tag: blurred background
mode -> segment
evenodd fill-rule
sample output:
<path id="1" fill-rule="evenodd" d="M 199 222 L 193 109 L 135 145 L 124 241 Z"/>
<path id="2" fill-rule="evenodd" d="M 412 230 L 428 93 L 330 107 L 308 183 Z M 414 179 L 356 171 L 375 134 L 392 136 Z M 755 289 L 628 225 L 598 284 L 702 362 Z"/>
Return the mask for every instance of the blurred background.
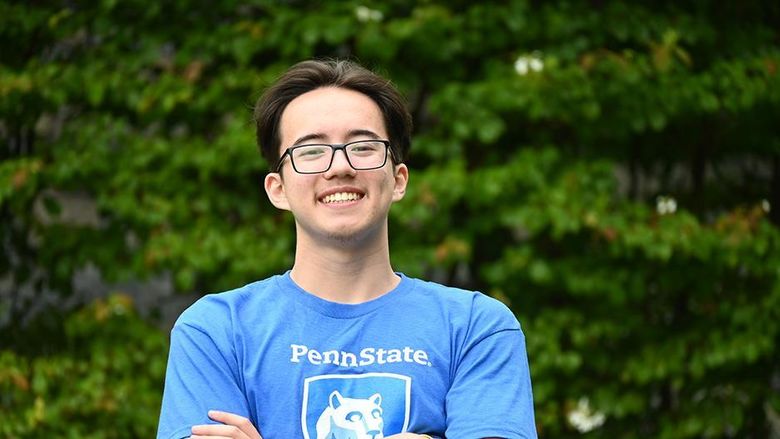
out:
<path id="1" fill-rule="evenodd" d="M 780 438 L 780 3 L 772 1 L 409 1 L 233 1 L 177 0 L 3 1 L 0 7 L 0 438 L 146 438 L 155 435 L 167 354 L 168 331 L 179 312 L 203 294 L 234 288 L 290 268 L 294 249 L 293 218 L 273 209 L 261 188 L 266 166 L 256 147 L 251 111 L 262 90 L 292 63 L 312 57 L 349 57 L 392 79 L 408 99 L 415 120 L 409 195 L 390 212 L 393 267 L 410 275 L 482 291 L 507 303 L 521 321 L 527 337 L 539 434 L 543 438 Z"/>

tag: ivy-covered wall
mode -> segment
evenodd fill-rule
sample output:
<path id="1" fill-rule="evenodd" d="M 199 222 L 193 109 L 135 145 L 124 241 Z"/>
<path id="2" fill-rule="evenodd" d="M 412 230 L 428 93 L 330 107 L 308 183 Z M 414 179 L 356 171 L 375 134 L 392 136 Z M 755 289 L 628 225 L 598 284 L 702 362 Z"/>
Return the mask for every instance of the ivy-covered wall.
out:
<path id="1" fill-rule="evenodd" d="M 251 108 L 262 89 L 292 63 L 311 57 L 351 57 L 391 78 L 408 97 L 415 121 L 409 194 L 391 213 L 391 249 L 394 267 L 409 274 L 486 292 L 508 303 L 521 320 L 527 336 L 540 437 L 765 438 L 780 434 L 780 50 L 780 5 L 769 1 L 413 1 L 234 1 L 174 0 L 3 1 L 0 8 L 0 437 L 141 438 L 155 434 L 168 336 L 155 320 L 139 318 L 128 296 L 117 295 L 86 305 L 72 299 L 74 274 L 93 266 L 110 282 L 170 276 L 179 294 L 202 294 L 232 288 L 289 268 L 294 244 L 292 218 L 271 208 L 261 188 L 266 166 L 255 147 Z"/>

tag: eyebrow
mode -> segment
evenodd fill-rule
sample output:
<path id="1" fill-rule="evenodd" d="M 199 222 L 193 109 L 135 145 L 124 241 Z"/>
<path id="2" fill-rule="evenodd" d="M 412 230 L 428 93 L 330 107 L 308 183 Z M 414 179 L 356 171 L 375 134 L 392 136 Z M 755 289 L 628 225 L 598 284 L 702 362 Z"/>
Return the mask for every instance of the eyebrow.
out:
<path id="1" fill-rule="evenodd" d="M 351 130 L 347 133 L 347 138 L 362 137 L 368 137 L 372 139 L 380 139 L 380 136 L 376 133 L 370 130 L 364 129 L 357 129 Z M 314 140 L 315 141 L 323 141 L 327 136 L 323 133 L 312 133 L 303 136 L 297 139 L 292 145 L 294 146 L 302 144 L 302 143 Z"/>

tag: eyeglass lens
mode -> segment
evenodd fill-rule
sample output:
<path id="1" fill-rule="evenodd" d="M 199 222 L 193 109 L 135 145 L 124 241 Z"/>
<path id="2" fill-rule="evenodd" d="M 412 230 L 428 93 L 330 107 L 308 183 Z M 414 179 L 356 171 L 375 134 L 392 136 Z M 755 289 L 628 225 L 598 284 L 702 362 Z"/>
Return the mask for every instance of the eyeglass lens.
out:
<path id="1" fill-rule="evenodd" d="M 311 173 L 324 172 L 330 167 L 336 148 L 326 144 L 298 146 L 291 150 L 293 165 L 298 172 Z M 360 141 L 347 144 L 344 148 L 349 163 L 355 170 L 363 170 L 379 168 L 385 163 L 387 151 L 385 143 L 376 141 Z"/>

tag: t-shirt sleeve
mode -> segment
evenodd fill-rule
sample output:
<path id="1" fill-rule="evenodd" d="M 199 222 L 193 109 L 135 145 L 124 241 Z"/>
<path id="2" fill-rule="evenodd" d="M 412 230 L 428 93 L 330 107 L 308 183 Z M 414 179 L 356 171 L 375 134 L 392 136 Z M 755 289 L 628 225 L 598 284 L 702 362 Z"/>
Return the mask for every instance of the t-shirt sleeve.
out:
<path id="1" fill-rule="evenodd" d="M 459 361 L 446 400 L 447 424 L 446 434 L 447 438 L 476 438 L 495 437 L 511 439 L 518 438 L 528 439 L 537 437 L 535 425 L 531 383 L 524 335 L 517 320 L 505 305 L 486 296 L 481 296 L 476 301 L 482 302 L 474 310 L 469 327 L 469 334 L 463 346 Z"/>
<path id="2" fill-rule="evenodd" d="M 168 439 L 189 437 L 193 425 L 213 423 L 207 416 L 209 410 L 221 410 L 249 417 L 248 404 L 240 383 L 237 362 L 230 343 L 217 333 L 209 333 L 204 329 L 185 322 L 180 318 L 171 332 L 171 341 L 157 439 Z"/>

